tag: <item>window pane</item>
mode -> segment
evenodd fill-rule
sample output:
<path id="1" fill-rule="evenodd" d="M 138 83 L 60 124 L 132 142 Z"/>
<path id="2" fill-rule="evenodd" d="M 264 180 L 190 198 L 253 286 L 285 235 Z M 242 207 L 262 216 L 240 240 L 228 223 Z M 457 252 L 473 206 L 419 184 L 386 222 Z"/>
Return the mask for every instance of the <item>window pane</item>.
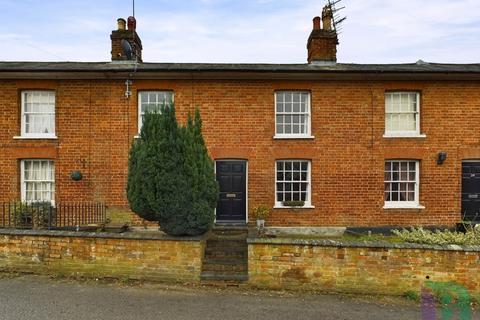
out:
<path id="1" fill-rule="evenodd" d="M 277 195 L 277 201 L 280 202 L 284 201 L 283 197 L 283 193 L 282 192 L 278 192 Z"/>
<path id="2" fill-rule="evenodd" d="M 281 128 L 277 125 L 276 130 L 276 134 L 306 134 L 308 131 L 308 115 L 309 117 L 308 98 L 309 94 L 302 92 L 290 92 L 276 92 L 276 108 L 277 116 L 276 120 L 277 124 L 281 123 L 285 125 Z M 280 120 L 278 117 L 284 117 Z"/>
<path id="3" fill-rule="evenodd" d="M 284 112 L 284 107 L 283 103 L 278 103 L 277 101 L 277 109 L 276 107 L 277 112 Z"/>
<path id="4" fill-rule="evenodd" d="M 300 172 L 298 171 L 294 171 L 293 174 L 293 180 L 296 181 L 300 181 Z"/>
<path id="5" fill-rule="evenodd" d="M 394 131 L 415 132 L 417 129 L 418 103 L 417 99 L 418 95 L 416 93 L 400 92 L 395 93 L 385 93 L 385 127 L 386 131 Z"/>
<path id="6" fill-rule="evenodd" d="M 55 189 L 54 184 L 54 166 L 53 161 L 47 160 L 23 160 L 23 179 L 22 183 L 25 191 L 24 196 L 22 200 L 27 201 L 50 201 L 54 200 L 54 193 Z"/>
<path id="7" fill-rule="evenodd" d="M 48 91 L 28 91 L 23 93 L 23 115 L 22 119 L 23 123 L 23 133 L 32 134 L 55 134 L 55 93 Z"/>
<path id="8" fill-rule="evenodd" d="M 284 164 L 284 162 L 280 161 L 278 161 L 277 164 L 277 170 L 283 170 Z"/>
<path id="9" fill-rule="evenodd" d="M 283 181 L 284 177 L 284 176 L 283 172 L 279 171 L 277 173 L 277 181 Z"/>
<path id="10" fill-rule="evenodd" d="M 304 161 L 302 162 L 301 163 L 301 167 L 302 171 L 307 171 L 308 169 L 308 162 Z"/>
<path id="11" fill-rule="evenodd" d="M 276 175 L 277 181 L 286 181 L 283 183 L 277 182 L 276 187 L 276 196 L 277 202 L 296 200 L 295 201 L 301 200 L 306 201 L 309 199 L 308 194 L 308 188 L 309 184 L 308 177 L 308 161 L 288 160 L 277 161 L 276 168 Z"/>
<path id="12" fill-rule="evenodd" d="M 286 161 L 285 164 L 285 170 L 292 170 L 292 162 L 290 161 Z"/>
<path id="13" fill-rule="evenodd" d="M 385 161 L 385 171 L 384 175 L 385 183 L 385 201 L 416 201 L 415 196 L 415 192 L 416 184 L 418 183 L 415 170 L 417 165 L 417 161 Z"/>
<path id="14" fill-rule="evenodd" d="M 292 172 L 286 171 L 284 177 L 285 175 L 285 181 L 291 181 L 292 179 Z"/>
<path id="15" fill-rule="evenodd" d="M 307 181 L 307 172 L 301 172 L 301 181 Z"/>

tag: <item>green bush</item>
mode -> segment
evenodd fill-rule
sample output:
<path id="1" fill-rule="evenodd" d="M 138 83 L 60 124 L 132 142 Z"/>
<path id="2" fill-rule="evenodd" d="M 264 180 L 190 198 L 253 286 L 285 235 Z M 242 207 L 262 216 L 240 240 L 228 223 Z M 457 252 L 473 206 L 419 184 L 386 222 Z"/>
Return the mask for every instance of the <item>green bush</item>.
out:
<path id="1" fill-rule="evenodd" d="M 218 186 L 215 178 L 213 162 L 209 156 L 201 132 L 202 124 L 198 109 L 193 120 L 189 114 L 186 126 L 178 125 L 175 115 L 175 109 L 173 105 L 163 107 L 160 113 L 149 113 L 145 115 L 144 122 L 140 135 L 140 139 L 134 142 L 130 154 L 127 187 L 127 196 L 131 209 L 144 219 L 159 222 L 161 229 L 171 235 L 198 235 L 206 232 L 213 226 L 214 212 L 218 197 Z"/>
<path id="2" fill-rule="evenodd" d="M 421 227 L 417 228 L 413 227 L 409 229 L 395 230 L 391 231 L 401 239 L 406 242 L 423 244 L 438 245 L 449 245 L 453 244 L 458 245 L 480 245 L 480 233 L 473 228 L 468 228 L 465 233 L 447 230 L 438 230 L 432 231 L 424 229 Z"/>

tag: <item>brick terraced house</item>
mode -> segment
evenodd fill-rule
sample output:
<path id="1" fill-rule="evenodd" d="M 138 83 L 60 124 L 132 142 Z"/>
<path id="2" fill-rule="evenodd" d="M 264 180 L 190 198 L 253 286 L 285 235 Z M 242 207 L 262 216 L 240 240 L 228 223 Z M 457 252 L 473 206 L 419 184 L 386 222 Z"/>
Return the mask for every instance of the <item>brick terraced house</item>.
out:
<path id="1" fill-rule="evenodd" d="M 142 125 L 142 115 L 168 101 L 174 101 L 180 121 L 185 121 L 188 113 L 199 107 L 204 121 L 204 137 L 214 162 L 222 193 L 216 212 L 218 222 L 253 222 L 252 208 L 265 203 L 273 208 L 267 223 L 272 226 L 370 226 L 453 225 L 463 218 L 475 219 L 480 207 L 480 64 L 439 64 L 420 61 L 412 64 L 344 64 L 336 62 L 337 35 L 331 24 L 331 12 L 324 10 L 321 18 L 314 18 L 313 29 L 307 43 L 308 55 L 307 64 L 217 64 L 143 63 L 141 59 L 142 44 L 136 32 L 135 18 L 118 19 L 118 30 L 112 31 L 112 62 L 0 62 L 0 201 L 104 201 L 109 208 L 128 210 L 125 188 L 129 150 Z M 70 175 L 78 170 L 84 178 L 76 182 Z M 291 201 L 300 201 L 301 207 L 290 207 Z"/>

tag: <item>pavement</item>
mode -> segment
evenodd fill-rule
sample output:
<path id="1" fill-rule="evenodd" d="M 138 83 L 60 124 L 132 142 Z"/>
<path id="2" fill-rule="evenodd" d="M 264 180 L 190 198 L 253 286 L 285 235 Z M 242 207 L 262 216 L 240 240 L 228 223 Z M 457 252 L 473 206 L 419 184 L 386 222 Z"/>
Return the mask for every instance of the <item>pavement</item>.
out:
<path id="1" fill-rule="evenodd" d="M 151 284 L 127 284 L 120 282 L 84 282 L 53 279 L 37 276 L 21 276 L 0 279 L 0 319 L 11 320 L 33 319 L 39 320 L 67 319 L 71 320 L 84 319 L 120 320 L 129 319 L 171 319 L 175 320 L 192 319 L 218 320 L 233 319 L 260 319 L 264 320 L 303 319 L 343 319 L 367 320 L 383 319 L 407 320 L 421 319 L 420 307 L 417 303 L 400 298 L 316 294 L 262 291 L 245 288 L 228 288 Z"/>

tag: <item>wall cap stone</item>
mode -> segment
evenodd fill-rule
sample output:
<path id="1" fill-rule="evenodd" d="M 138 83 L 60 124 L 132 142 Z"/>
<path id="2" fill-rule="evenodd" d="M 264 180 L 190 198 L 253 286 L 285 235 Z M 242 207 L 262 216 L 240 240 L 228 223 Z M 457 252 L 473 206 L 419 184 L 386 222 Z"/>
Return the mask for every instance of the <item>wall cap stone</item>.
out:
<path id="1" fill-rule="evenodd" d="M 0 235 L 19 236 L 36 236 L 59 237 L 88 238 L 118 239 L 143 240 L 152 240 L 175 241 L 196 241 L 200 242 L 205 240 L 207 234 L 200 236 L 184 236 L 180 237 L 167 235 L 159 232 L 148 232 L 143 233 L 137 232 L 112 233 L 102 232 L 85 232 L 81 231 L 77 232 L 73 231 L 42 230 L 32 230 L 10 229 L 0 229 Z"/>
<path id="2" fill-rule="evenodd" d="M 480 246 L 471 246 L 447 245 L 443 246 L 437 245 L 428 245 L 409 243 L 392 243 L 385 241 L 348 241 L 324 239 L 310 239 L 288 238 L 266 238 L 250 236 L 247 240 L 247 244 L 260 244 L 283 245 L 295 245 L 310 246 L 331 247 L 335 247 L 342 248 L 340 247 L 357 248 L 374 248 L 397 249 L 420 249 L 425 250 L 448 251 L 480 252 Z"/>

